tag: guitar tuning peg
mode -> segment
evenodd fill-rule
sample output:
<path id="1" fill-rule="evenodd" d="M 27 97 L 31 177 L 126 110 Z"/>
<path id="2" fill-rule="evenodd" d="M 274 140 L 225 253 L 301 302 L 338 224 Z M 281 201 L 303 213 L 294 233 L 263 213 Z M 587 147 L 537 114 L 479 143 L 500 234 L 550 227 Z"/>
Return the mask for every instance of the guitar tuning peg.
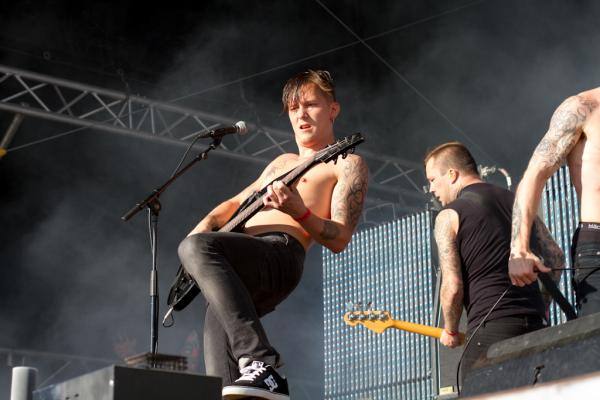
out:
<path id="1" fill-rule="evenodd" d="M 362 302 L 358 301 L 360 302 L 355 303 L 354 308 L 355 310 L 362 311 L 363 309 Z"/>
<path id="2" fill-rule="evenodd" d="M 345 153 L 342 153 L 341 157 L 343 158 L 341 159 L 346 159 L 346 158 L 348 154 L 348 152 L 344 152 Z"/>
<path id="3" fill-rule="evenodd" d="M 368 311 L 372 311 L 372 303 L 371 301 L 367 303 L 365 307 L 365 310 Z"/>

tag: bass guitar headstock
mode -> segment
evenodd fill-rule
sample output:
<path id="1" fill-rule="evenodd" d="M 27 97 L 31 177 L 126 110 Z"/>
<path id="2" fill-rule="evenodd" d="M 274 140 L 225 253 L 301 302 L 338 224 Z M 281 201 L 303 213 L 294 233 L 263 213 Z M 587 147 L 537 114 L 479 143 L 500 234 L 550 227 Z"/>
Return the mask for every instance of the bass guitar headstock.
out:
<path id="1" fill-rule="evenodd" d="M 355 309 L 345 313 L 344 318 L 344 322 L 348 325 L 352 326 L 361 325 L 368 329 L 378 333 L 382 333 L 387 329 L 393 327 L 394 323 L 393 319 L 389 311 L 381 310 L 372 310 L 369 303 L 368 307 L 362 308 L 360 304 L 355 305 Z"/>

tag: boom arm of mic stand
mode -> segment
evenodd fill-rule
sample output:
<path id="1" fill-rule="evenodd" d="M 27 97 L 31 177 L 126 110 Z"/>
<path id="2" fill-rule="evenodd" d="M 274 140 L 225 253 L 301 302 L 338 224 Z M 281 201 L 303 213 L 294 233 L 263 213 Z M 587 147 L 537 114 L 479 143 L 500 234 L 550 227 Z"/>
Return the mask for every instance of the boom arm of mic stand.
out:
<path id="1" fill-rule="evenodd" d="M 209 152 L 217 148 L 221 142 L 223 138 L 214 138 L 211 144 L 202 152 L 191 161 L 179 170 L 161 186 L 153 190 L 151 194 L 147 196 L 144 200 L 137 204 L 121 217 L 122 221 L 127 221 L 144 208 L 149 207 L 154 212 L 158 212 L 160 209 L 160 205 L 158 201 L 159 196 L 178 178 L 186 172 L 192 165 L 201 160 L 206 159 Z"/>

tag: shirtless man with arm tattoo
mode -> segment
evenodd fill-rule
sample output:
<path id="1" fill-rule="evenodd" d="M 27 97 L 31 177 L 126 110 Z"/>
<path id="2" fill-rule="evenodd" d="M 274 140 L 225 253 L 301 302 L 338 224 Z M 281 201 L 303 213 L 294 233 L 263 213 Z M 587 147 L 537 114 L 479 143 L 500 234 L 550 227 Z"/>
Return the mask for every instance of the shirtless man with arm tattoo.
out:
<path id="1" fill-rule="evenodd" d="M 298 150 L 297 154 L 283 154 L 270 163 L 258 179 L 237 195 L 220 204 L 201 220 L 179 247 L 179 255 L 183 266 L 199 286 L 208 304 L 204 327 L 204 339 L 206 374 L 223 377 L 223 395 L 224 399 L 259 398 L 275 400 L 289 400 L 287 381 L 274 369 L 280 364 L 279 353 L 271 346 L 259 318 L 270 312 L 291 293 L 300 280 L 305 253 L 312 242 L 317 242 L 335 252 L 341 252 L 349 242 L 360 217 L 367 190 L 368 170 L 365 161 L 358 155 L 350 154 L 334 163 L 319 163 L 304 173 L 298 181 L 290 187 L 279 181 L 270 182 L 310 158 L 334 141 L 333 123 L 340 111 L 340 104 L 336 101 L 332 77 L 327 71 L 307 71 L 288 79 L 283 91 L 283 105 L 289 116 Z M 263 198 L 264 208 L 246 222 L 241 232 L 211 232 L 225 224 L 247 196 L 267 186 L 267 191 Z"/>
<path id="2" fill-rule="evenodd" d="M 572 180 L 578 196 L 581 220 L 574 236 L 572 248 L 573 264 L 577 268 L 574 278 L 578 312 L 580 316 L 600 311 L 600 250 L 600 106 L 600 88 L 596 88 L 568 98 L 557 108 L 551 119 L 549 129 L 536 148 L 517 190 L 512 219 L 511 257 L 509 268 L 512 284 L 522 287 L 536 280 L 538 271 L 547 272 L 551 271 L 530 249 L 529 234 L 539 206 L 541 194 L 546 181 L 556 172 L 565 160 L 568 164 Z"/>

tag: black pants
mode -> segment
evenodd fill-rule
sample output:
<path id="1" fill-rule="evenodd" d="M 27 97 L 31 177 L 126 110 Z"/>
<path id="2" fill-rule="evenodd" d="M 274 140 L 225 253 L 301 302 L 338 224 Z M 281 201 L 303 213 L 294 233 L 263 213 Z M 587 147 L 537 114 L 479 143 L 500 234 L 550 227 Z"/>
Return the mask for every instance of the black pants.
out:
<path id="1" fill-rule="evenodd" d="M 270 312 L 289 295 L 299 282 L 302 274 L 305 251 L 301 243 L 288 234 L 276 232 L 261 235 L 256 237 L 238 233 L 211 232 L 192 235 L 182 241 L 177 252 L 184 267 L 197 283 L 207 302 L 204 330 L 204 349 L 206 374 L 223 377 L 224 386 L 239 378 L 239 365 L 247 360 L 257 360 L 276 366 L 279 362 L 279 354 L 270 344 L 259 318 Z"/>
<path id="2" fill-rule="evenodd" d="M 476 365 L 477 362 L 486 358 L 487 351 L 491 345 L 497 342 L 517 336 L 537 330 L 545 327 L 545 323 L 541 317 L 536 315 L 523 315 L 521 316 L 515 316 L 503 317 L 487 321 L 476 332 L 465 351 L 461 365 L 460 376 L 460 381 L 461 387 L 464 379 Z M 467 337 L 471 337 L 472 331 L 467 331 Z"/>
<path id="3" fill-rule="evenodd" d="M 600 224 L 588 223 L 581 223 L 574 236 L 572 248 L 572 254 L 573 266 L 576 268 L 573 279 L 573 284 L 576 295 L 576 299 L 578 312 L 578 316 L 583 316 L 595 313 L 600 312 Z M 578 269 L 584 267 L 586 269 Z"/>

